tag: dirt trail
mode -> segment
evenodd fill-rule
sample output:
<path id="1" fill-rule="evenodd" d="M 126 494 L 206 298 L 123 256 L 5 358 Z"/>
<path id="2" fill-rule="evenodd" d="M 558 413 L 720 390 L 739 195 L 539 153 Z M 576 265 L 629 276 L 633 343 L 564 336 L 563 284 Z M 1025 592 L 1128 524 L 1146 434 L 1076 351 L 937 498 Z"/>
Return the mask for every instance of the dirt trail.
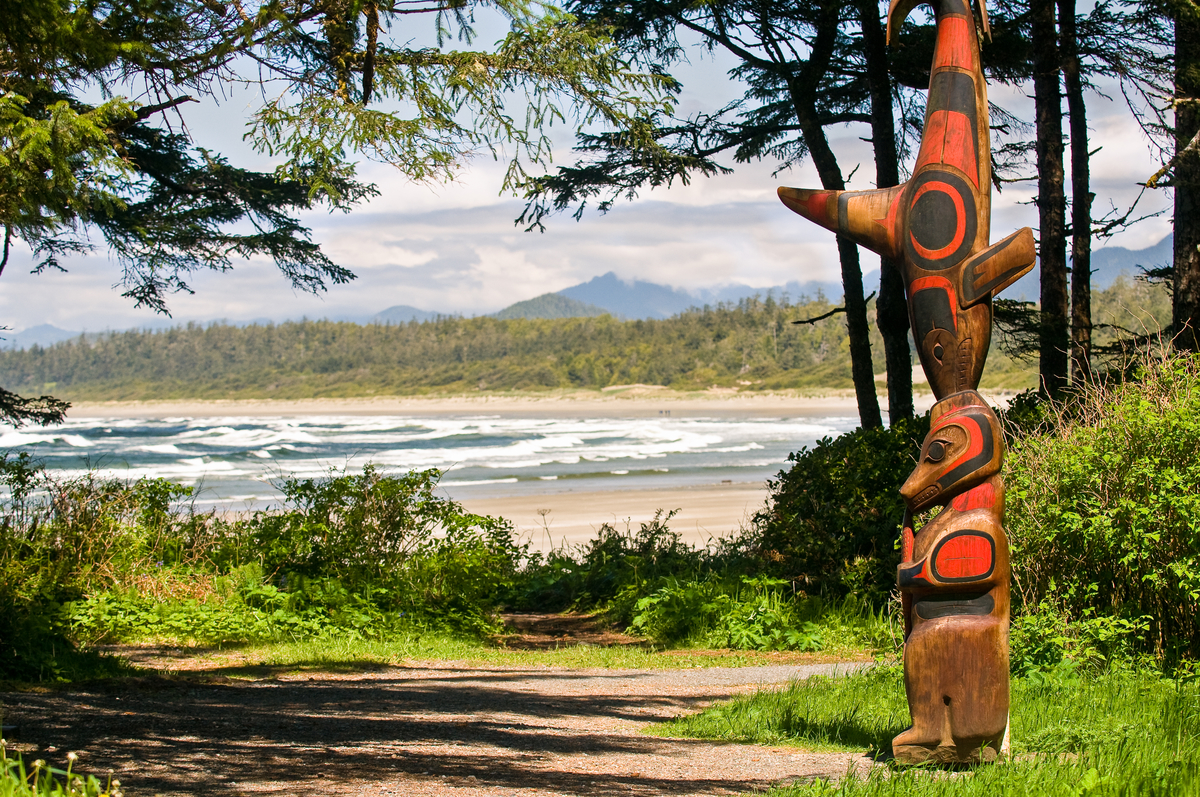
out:
<path id="1" fill-rule="evenodd" d="M 647 724 L 699 709 L 717 699 L 810 675 L 842 673 L 862 664 L 820 664 L 674 670 L 572 670 L 546 667 L 456 666 L 444 662 L 337 674 L 282 675 L 259 681 L 136 679 L 59 692 L 2 694 L 6 724 L 17 724 L 18 751 L 57 764 L 72 750 L 81 754 L 77 769 L 100 774 L 114 769 L 129 795 L 425 795 L 463 797 L 526 797 L 556 795 L 718 795 L 751 792 L 784 781 L 840 776 L 870 766 L 866 757 L 854 754 L 814 754 L 795 749 L 655 738 L 640 733 Z"/>

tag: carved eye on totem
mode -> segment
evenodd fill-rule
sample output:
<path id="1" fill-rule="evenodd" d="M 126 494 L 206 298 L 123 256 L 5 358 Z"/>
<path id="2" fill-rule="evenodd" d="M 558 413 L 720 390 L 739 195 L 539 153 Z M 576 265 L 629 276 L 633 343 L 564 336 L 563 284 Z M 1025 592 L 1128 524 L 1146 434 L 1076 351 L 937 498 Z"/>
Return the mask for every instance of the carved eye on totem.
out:
<path id="1" fill-rule="evenodd" d="M 952 445 L 951 441 L 940 439 L 936 439 L 930 443 L 926 452 L 926 461 L 935 463 L 943 460 L 947 452 L 948 448 Z"/>
<path id="2" fill-rule="evenodd" d="M 940 362 L 944 360 L 944 347 L 939 343 L 933 347 L 933 353 L 936 359 Z"/>

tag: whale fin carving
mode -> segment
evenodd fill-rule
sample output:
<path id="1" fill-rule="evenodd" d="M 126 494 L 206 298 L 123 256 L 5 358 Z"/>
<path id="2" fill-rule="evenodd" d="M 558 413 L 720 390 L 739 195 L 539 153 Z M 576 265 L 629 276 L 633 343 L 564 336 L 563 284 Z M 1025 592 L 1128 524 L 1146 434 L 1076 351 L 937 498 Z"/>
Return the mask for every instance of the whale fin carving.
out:
<path id="1" fill-rule="evenodd" d="M 835 191 L 802 189 L 783 187 L 777 189 L 778 196 L 785 205 L 796 213 L 885 257 L 898 258 L 903 249 L 897 238 L 898 228 L 896 217 L 905 185 L 887 188 L 862 191 Z"/>

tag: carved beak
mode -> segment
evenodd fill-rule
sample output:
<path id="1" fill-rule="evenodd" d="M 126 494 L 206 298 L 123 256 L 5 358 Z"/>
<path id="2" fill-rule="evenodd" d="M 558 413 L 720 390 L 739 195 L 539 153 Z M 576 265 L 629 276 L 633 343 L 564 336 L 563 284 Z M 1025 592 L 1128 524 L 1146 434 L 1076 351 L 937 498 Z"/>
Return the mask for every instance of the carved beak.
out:
<path id="1" fill-rule="evenodd" d="M 940 487 L 936 482 L 922 488 L 922 484 L 926 481 L 926 478 L 918 478 L 919 467 L 909 477 L 900 488 L 900 492 L 909 511 L 916 513 L 928 508 L 941 491 Z"/>

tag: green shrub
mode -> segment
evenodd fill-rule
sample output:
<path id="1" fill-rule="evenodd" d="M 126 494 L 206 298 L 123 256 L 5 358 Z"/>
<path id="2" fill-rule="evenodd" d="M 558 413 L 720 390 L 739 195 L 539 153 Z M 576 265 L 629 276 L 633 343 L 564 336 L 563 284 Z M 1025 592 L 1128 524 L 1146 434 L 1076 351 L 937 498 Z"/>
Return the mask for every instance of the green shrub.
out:
<path id="1" fill-rule="evenodd" d="M 198 526 L 192 513 L 171 509 L 172 500 L 191 491 L 162 480 L 140 481 L 131 485 L 91 477 L 61 481 L 51 480 L 26 452 L 0 456 L 0 660 L 0 677 L 41 680 L 125 672 L 127 668 L 114 659 L 76 650 L 62 615 L 64 607 L 89 591 L 110 588 L 148 561 L 179 563 L 195 554 Z"/>
<path id="2" fill-rule="evenodd" d="M 823 646 L 821 631 L 813 621 L 800 618 L 803 610 L 784 590 L 788 582 L 776 579 L 742 577 L 739 585 L 715 580 L 682 582 L 673 579 L 637 602 L 631 629 L 662 643 L 678 643 L 690 640 L 721 648 L 765 650 L 820 650 Z"/>
<path id="3" fill-rule="evenodd" d="M 76 648 L 77 644 L 157 638 L 204 642 L 292 640 L 338 635 L 354 639 L 375 639 L 416 627 L 430 627 L 476 635 L 498 630 L 497 609 L 510 597 L 525 549 L 514 544 L 509 522 L 470 514 L 456 503 L 436 495 L 437 471 L 385 477 L 369 466 L 360 474 L 284 482 L 285 507 L 229 520 L 191 510 L 191 489 L 160 480 L 52 479 L 25 454 L 0 458 L 3 511 L 0 515 L 0 677 L 43 680 L 123 670 L 116 662 Z"/>
<path id="4" fill-rule="evenodd" d="M 639 524 L 638 530 L 622 532 L 606 522 L 601 526 L 596 537 L 583 546 L 553 550 L 547 554 L 532 554 L 522 574 L 523 590 L 516 600 L 523 607 L 557 610 L 572 608 L 583 610 L 605 609 L 614 622 L 627 626 L 632 621 L 636 602 L 669 579 L 692 579 L 729 567 L 731 556 L 715 556 L 709 551 L 683 543 L 680 535 L 669 528 L 668 523 L 678 510 L 669 511 L 659 510 L 651 521 Z"/>
<path id="5" fill-rule="evenodd" d="M 838 597 L 852 594 L 881 607 L 893 587 L 899 558 L 897 543 L 904 506 L 898 490 L 914 465 L 921 441 L 929 428 L 925 418 L 898 422 L 890 429 L 860 429 L 833 439 L 824 437 L 810 450 L 806 448 L 789 456 L 792 466 L 769 482 L 768 506 L 753 517 L 749 545 L 769 573 L 788 579 L 809 593 Z"/>
<path id="6" fill-rule="evenodd" d="M 1200 656 L 1200 357 L 1166 354 L 1145 360 L 1132 380 L 1095 385 L 1078 394 L 1067 407 L 1046 406 L 1041 429 L 1017 438 L 1008 455 L 1005 476 L 1008 486 L 1007 524 L 1012 545 L 1015 595 L 1028 619 L 1019 622 L 1032 633 L 1043 617 L 1058 616 L 1066 623 L 1057 643 L 1047 640 L 1055 635 L 1038 629 L 1040 651 L 1033 658 L 1059 655 L 1070 649 L 1080 650 L 1084 659 L 1104 658 L 1125 650 L 1147 650 L 1172 659 Z"/>
<path id="7" fill-rule="evenodd" d="M 787 580 L 742 576 L 685 581 L 671 578 L 637 602 L 630 629 L 661 643 L 669 645 L 692 644 L 729 649 L 816 651 L 853 645 L 892 650 L 899 635 L 889 628 L 890 619 L 884 612 L 874 612 L 869 605 L 850 597 L 832 605 L 819 597 L 793 593 Z"/>

